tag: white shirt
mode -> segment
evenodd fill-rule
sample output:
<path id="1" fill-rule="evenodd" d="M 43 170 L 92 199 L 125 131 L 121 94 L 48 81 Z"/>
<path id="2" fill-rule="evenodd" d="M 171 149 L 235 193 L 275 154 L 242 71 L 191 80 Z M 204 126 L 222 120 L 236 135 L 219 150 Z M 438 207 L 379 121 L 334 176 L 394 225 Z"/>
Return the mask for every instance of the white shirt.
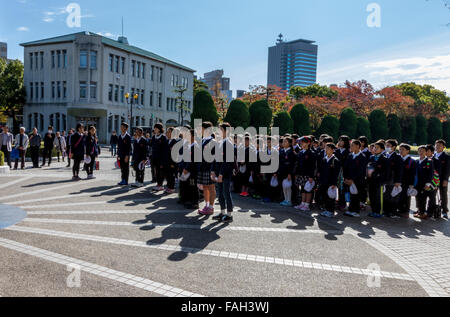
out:
<path id="1" fill-rule="evenodd" d="M 411 155 L 407 155 L 403 157 L 402 156 L 403 161 L 406 161 L 410 156 Z"/>
<path id="2" fill-rule="evenodd" d="M 361 154 L 363 153 L 361 151 L 356 154 L 353 153 L 353 159 L 354 159 L 360 155 Z"/>
<path id="3" fill-rule="evenodd" d="M 334 157 L 335 157 L 334 153 L 333 155 L 329 157 L 327 155 L 326 157 L 327 163 Z"/>
<path id="4" fill-rule="evenodd" d="M 434 156 L 438 159 L 439 159 L 443 152 L 438 153 L 437 151 Z"/>

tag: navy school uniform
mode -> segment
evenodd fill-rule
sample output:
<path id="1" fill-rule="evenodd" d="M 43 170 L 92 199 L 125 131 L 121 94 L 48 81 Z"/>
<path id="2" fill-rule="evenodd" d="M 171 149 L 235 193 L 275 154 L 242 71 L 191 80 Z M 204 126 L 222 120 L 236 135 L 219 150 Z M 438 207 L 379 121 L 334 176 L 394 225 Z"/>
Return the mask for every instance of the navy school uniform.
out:
<path id="1" fill-rule="evenodd" d="M 403 190 L 400 194 L 400 199 L 398 205 L 398 209 L 399 213 L 404 214 L 409 214 L 411 207 L 411 198 L 407 194 L 409 188 L 414 185 L 416 174 L 417 167 L 417 163 L 412 157 L 408 156 L 406 158 L 402 158 L 403 171 L 402 176 L 401 184 Z"/>
<path id="2" fill-rule="evenodd" d="M 180 198 L 181 202 L 185 204 L 186 207 L 193 208 L 198 208 L 199 198 L 199 192 L 197 186 L 197 178 L 198 168 L 195 162 L 195 153 L 196 149 L 199 150 L 199 145 L 195 142 L 192 144 L 186 144 L 183 149 L 183 151 L 189 151 L 190 155 L 190 161 L 183 161 L 181 170 L 187 170 L 190 174 L 189 178 L 184 182 L 180 182 Z"/>
<path id="3" fill-rule="evenodd" d="M 145 168 L 142 170 L 139 169 L 139 164 L 147 159 L 147 140 L 143 137 L 142 137 L 134 141 L 133 157 L 132 155 L 133 162 L 133 166 L 136 174 L 136 182 L 140 183 L 144 183 Z"/>
<path id="4" fill-rule="evenodd" d="M 211 142 L 215 142 L 213 138 L 209 137 L 202 140 L 202 162 L 198 164 L 198 176 L 197 174 L 198 179 L 197 180 L 198 184 L 205 185 L 211 185 L 215 183 L 211 178 L 211 174 L 213 163 L 214 162 L 207 162 L 204 157 L 203 154 L 206 152 L 205 148 L 212 145 Z M 215 154 L 215 149 L 211 149 L 213 150 L 209 152 L 213 155 Z"/>
<path id="5" fill-rule="evenodd" d="M 319 195 L 324 203 L 324 206 L 326 210 L 333 213 L 335 209 L 335 199 L 330 199 L 328 195 L 328 191 L 329 187 L 338 185 L 338 179 L 341 168 L 341 164 L 339 160 L 334 155 L 329 158 L 328 157 L 322 158 L 319 169 L 319 175 L 318 179 L 319 183 Z"/>
<path id="6" fill-rule="evenodd" d="M 119 134 L 118 141 L 118 148 L 117 153 L 120 163 L 121 175 L 121 179 L 127 183 L 128 183 L 129 177 L 129 161 L 125 162 L 126 157 L 130 158 L 132 142 L 131 136 L 127 133 L 123 136 Z"/>
<path id="7" fill-rule="evenodd" d="M 294 169 L 297 159 L 297 157 L 295 153 L 292 148 L 285 149 L 283 148 L 279 153 L 280 156 L 279 161 L 280 162 L 279 166 L 278 175 L 279 183 L 281 184 L 288 176 L 289 175 L 293 176 Z"/>
<path id="8" fill-rule="evenodd" d="M 378 155 L 372 155 L 368 163 L 367 167 L 368 173 L 367 177 L 368 189 L 369 196 L 372 213 L 382 214 L 383 210 L 383 202 L 384 186 L 386 183 L 386 172 L 389 164 L 387 158 L 382 154 Z"/>
<path id="9" fill-rule="evenodd" d="M 347 159 L 343 168 L 343 176 L 345 180 L 352 180 L 354 183 L 358 191 L 357 195 L 350 194 L 350 200 L 349 211 L 359 213 L 360 211 L 360 204 L 362 200 L 362 194 L 365 189 L 366 177 L 366 156 L 361 152 L 357 154 L 350 154 Z"/>
<path id="10" fill-rule="evenodd" d="M 440 182 L 439 190 L 440 196 L 440 203 L 441 211 L 445 214 L 447 214 L 449 210 L 448 207 L 448 186 L 444 186 L 444 182 L 448 182 L 450 170 L 449 171 L 450 165 L 450 155 L 445 151 L 440 154 L 435 153 L 433 160 L 435 169 L 439 174 Z"/>
<path id="11" fill-rule="evenodd" d="M 384 153 L 388 160 L 387 181 L 386 187 L 386 191 L 384 195 L 384 211 L 386 215 L 394 214 L 397 212 L 400 199 L 400 194 L 396 197 L 392 197 L 392 191 L 394 187 L 394 184 L 401 183 L 402 179 L 403 169 L 403 161 L 401 157 L 397 152 L 394 152 L 390 154 Z"/>
<path id="12" fill-rule="evenodd" d="M 418 211 L 421 215 L 425 214 L 427 210 L 427 200 L 432 200 L 432 197 L 437 193 L 431 187 L 427 190 L 424 188 L 428 185 L 431 186 L 433 178 L 434 172 L 433 160 L 429 158 L 425 158 L 417 163 L 415 182 L 414 186 L 418 192 L 416 200 Z"/>
<path id="13" fill-rule="evenodd" d="M 163 184 L 164 180 L 169 157 L 168 143 L 168 139 L 165 135 L 161 135 L 158 137 L 154 135 L 151 140 L 152 152 L 152 164 L 155 168 L 156 178 L 157 184 L 160 188 Z"/>
<path id="14" fill-rule="evenodd" d="M 177 143 L 182 141 L 182 139 L 170 139 L 167 146 L 168 148 L 168 162 L 166 172 L 167 186 L 170 190 L 175 188 L 175 181 L 176 175 L 178 171 L 178 165 L 173 159 L 172 155 L 172 151 L 174 147 Z"/>
<path id="15" fill-rule="evenodd" d="M 315 178 L 316 166 L 316 156 L 314 152 L 310 149 L 306 150 L 303 150 L 298 153 L 294 174 L 296 175 L 296 185 L 302 187 L 302 192 L 304 192 L 303 188 L 307 181 L 311 178 Z"/>
<path id="16" fill-rule="evenodd" d="M 349 149 L 337 149 L 335 152 L 335 156 L 338 158 L 341 163 L 341 170 L 343 174 L 343 167 L 345 166 L 346 162 L 347 159 L 350 154 L 350 153 Z M 349 190 L 348 186 L 342 183 L 341 185 L 340 183 L 338 187 L 339 191 L 339 206 L 343 209 L 346 205 L 346 199 L 345 195 Z"/>

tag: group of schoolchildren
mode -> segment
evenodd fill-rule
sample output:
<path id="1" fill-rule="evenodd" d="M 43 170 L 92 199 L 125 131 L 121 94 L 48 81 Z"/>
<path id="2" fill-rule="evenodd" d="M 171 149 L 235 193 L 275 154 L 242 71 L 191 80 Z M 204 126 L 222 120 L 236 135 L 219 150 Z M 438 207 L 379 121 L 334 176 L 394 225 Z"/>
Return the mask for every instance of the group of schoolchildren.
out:
<path id="1" fill-rule="evenodd" d="M 136 187 L 143 187 L 145 168 L 151 161 L 152 179 L 158 184 L 152 190 L 156 192 L 174 193 L 177 179 L 179 184 L 179 203 L 190 209 L 198 209 L 200 199 L 204 200 L 205 206 L 197 211 L 203 215 L 213 215 L 216 196 L 219 201 L 221 212 L 212 219 L 231 223 L 233 208 L 232 192 L 267 203 L 276 202 L 286 207 L 293 207 L 299 211 L 308 212 L 315 208 L 321 210 L 321 216 L 333 218 L 338 210 L 350 217 L 360 217 L 360 213 L 370 204 L 370 217 L 409 218 L 412 197 L 416 197 L 417 211 L 413 216 L 422 219 L 448 217 L 447 197 L 450 156 L 445 152 L 446 142 L 440 139 L 433 145 L 420 146 L 418 150 L 419 160 L 414 159 L 411 155 L 411 145 L 400 144 L 395 140 L 380 140 L 371 145 L 365 136 L 353 140 L 346 136 L 340 136 L 337 142 L 330 135 L 322 135 L 318 140 L 313 136 L 283 135 L 278 144 L 272 136 L 229 135 L 230 125 L 226 123 L 219 125 L 222 140 L 218 143 L 214 134 L 207 133 L 213 124 L 205 121 L 202 126 L 202 139 L 196 139 L 194 130 L 187 126 L 190 136 L 177 135 L 172 137 L 174 129 L 170 128 L 165 132 L 161 124 L 155 125 L 152 137 L 144 136 L 142 129 L 137 129 L 133 138 L 127 133 L 128 124 L 122 124 L 118 145 L 118 163 L 122 171 L 121 186 L 128 185 L 130 161 L 136 174 Z M 217 147 L 224 160 L 207 161 L 202 155 L 200 161 L 194 159 L 196 147 L 203 153 L 209 147 L 213 156 Z M 261 159 L 263 154 L 278 156 L 279 164 L 275 173 L 264 173 L 264 166 L 271 164 Z M 179 155 L 188 150 L 192 159 L 174 161 L 171 150 L 179 142 L 183 142 Z M 228 160 L 230 152 L 234 160 Z M 165 180 L 168 186 L 163 187 Z"/>

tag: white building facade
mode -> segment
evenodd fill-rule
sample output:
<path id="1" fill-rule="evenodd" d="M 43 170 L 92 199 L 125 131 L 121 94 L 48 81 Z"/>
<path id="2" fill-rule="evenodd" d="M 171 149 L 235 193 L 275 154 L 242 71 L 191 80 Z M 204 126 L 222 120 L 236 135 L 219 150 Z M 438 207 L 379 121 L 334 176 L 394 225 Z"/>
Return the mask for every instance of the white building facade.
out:
<path id="1" fill-rule="evenodd" d="M 53 126 L 55 131 L 61 131 L 73 128 L 80 122 L 87 126 L 92 125 L 96 126 L 100 142 L 107 143 L 113 130 L 119 131 L 121 122 L 127 122 L 132 126 L 150 127 L 157 123 L 161 123 L 167 127 L 190 123 L 193 104 L 193 76 L 194 70 L 145 50 L 129 45 L 126 39 L 120 37 L 118 41 L 88 32 L 83 32 L 21 44 L 24 48 L 24 80 L 27 91 L 27 100 L 24 110 L 24 123 L 28 131 L 36 126 L 41 133 L 46 131 L 49 125 Z M 178 92 L 181 88 L 185 88 L 182 101 Z M 131 96 L 138 95 L 136 100 Z M 127 93 L 130 97 L 126 100 Z"/>

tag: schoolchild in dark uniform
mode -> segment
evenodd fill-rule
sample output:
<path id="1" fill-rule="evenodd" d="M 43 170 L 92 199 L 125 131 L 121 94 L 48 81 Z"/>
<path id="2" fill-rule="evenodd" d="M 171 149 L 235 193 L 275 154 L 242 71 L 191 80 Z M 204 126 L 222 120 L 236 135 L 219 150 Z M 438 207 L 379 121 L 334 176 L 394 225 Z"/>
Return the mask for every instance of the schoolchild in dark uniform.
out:
<path id="1" fill-rule="evenodd" d="M 143 134 L 143 130 L 140 128 L 136 128 L 136 139 L 134 144 L 133 155 L 132 160 L 133 158 L 133 167 L 135 171 L 136 183 L 132 186 L 139 188 L 144 186 L 145 167 L 147 158 L 147 142 Z"/>
<path id="2" fill-rule="evenodd" d="M 248 193 L 249 185 L 249 180 L 251 173 L 250 150 L 251 152 L 250 143 L 251 135 L 245 135 L 244 146 L 238 148 L 238 160 L 237 164 L 238 166 L 238 170 L 239 182 L 242 187 L 242 190 L 240 196 L 243 197 L 248 197 L 251 195 Z"/>
<path id="3" fill-rule="evenodd" d="M 167 187 L 165 191 L 166 194 L 171 194 L 175 193 L 175 180 L 177 172 L 177 163 L 173 160 L 172 155 L 172 150 L 177 143 L 181 141 L 180 139 L 174 139 L 172 133 L 173 135 L 174 128 L 168 128 L 166 134 L 166 136 L 168 140 L 168 163 L 166 171 Z"/>
<path id="4" fill-rule="evenodd" d="M 339 161 L 334 154 L 336 147 L 333 143 L 327 143 L 325 146 L 325 152 L 326 154 L 321 163 L 318 174 L 319 187 L 320 197 L 323 198 L 325 211 L 321 213 L 321 216 L 328 217 L 334 217 L 335 213 L 336 198 L 330 198 L 328 192 L 330 187 L 334 190 L 338 189 L 337 188 L 338 177 L 340 172 L 341 167 Z"/>
<path id="5" fill-rule="evenodd" d="M 90 158 L 90 163 L 86 165 L 87 178 L 90 179 L 96 179 L 93 175 L 93 173 L 98 155 L 98 146 L 96 138 L 96 128 L 92 126 L 90 126 L 88 132 L 88 134 L 85 139 L 85 155 Z"/>
<path id="6" fill-rule="evenodd" d="M 321 136 L 320 141 L 320 146 L 318 150 L 317 148 L 316 161 L 317 167 L 317 171 L 320 171 L 320 166 L 322 163 L 324 158 L 327 156 L 326 151 L 326 145 L 329 143 L 334 143 L 334 139 L 327 135 L 325 134 Z M 315 192 L 315 194 L 314 201 L 316 206 L 322 210 L 326 207 L 325 206 L 326 197 L 322 197 L 322 191 L 319 190 Z M 336 146 L 333 147 L 336 149 Z"/>
<path id="7" fill-rule="evenodd" d="M 280 150 L 280 165 L 278 173 L 276 176 L 278 177 L 278 182 L 281 188 L 284 181 L 287 180 L 293 183 L 295 182 L 294 175 L 293 173 L 297 157 L 293 149 L 293 140 L 289 137 L 284 137 L 283 140 L 283 150 Z M 283 193 L 284 201 L 280 203 L 283 206 L 292 207 L 292 188 L 283 188 Z"/>
<path id="8" fill-rule="evenodd" d="M 403 169 L 403 161 L 400 155 L 396 151 L 398 144 L 397 140 L 390 140 L 386 141 L 386 148 L 385 155 L 388 160 L 389 164 L 387 172 L 387 179 L 386 190 L 384 194 L 384 214 L 386 217 L 397 218 L 399 217 L 398 212 L 397 214 L 400 195 L 393 197 L 392 192 L 395 187 L 400 188 L 402 179 Z M 402 191 L 408 189 L 402 188 Z"/>
<path id="9" fill-rule="evenodd" d="M 337 150 L 335 151 L 335 155 L 341 163 L 341 173 L 339 177 L 338 185 L 339 191 L 339 196 L 338 207 L 341 211 L 345 211 L 347 203 L 346 194 L 348 195 L 349 191 L 348 186 L 344 184 L 343 173 L 343 167 L 345 166 L 347 158 L 350 154 L 350 138 L 344 135 L 340 137 L 338 141 Z"/>
<path id="10" fill-rule="evenodd" d="M 229 137 L 231 126 L 227 122 L 220 125 L 223 140 L 220 145 L 219 150 L 222 157 L 222 162 L 215 161 L 213 165 L 213 177 L 217 177 L 216 190 L 221 210 L 220 214 L 213 217 L 213 220 L 215 220 L 228 223 L 233 221 L 232 211 L 233 213 L 233 201 L 231 195 L 231 178 L 233 174 L 234 164 L 234 147 Z"/>
<path id="11" fill-rule="evenodd" d="M 262 191 L 262 195 L 264 203 L 269 203 L 275 200 L 280 196 L 279 187 L 275 188 L 271 187 L 271 183 L 274 173 L 262 173 L 263 182 Z M 267 136 L 266 139 L 266 143 L 264 151 L 267 156 L 271 157 L 277 155 L 279 155 L 277 149 L 272 146 L 274 138 Z M 266 163 L 261 162 L 261 167 L 266 167 L 271 165 L 271 159 Z"/>
<path id="12" fill-rule="evenodd" d="M 151 143 L 152 145 L 152 164 L 155 168 L 156 177 L 157 185 L 152 191 L 157 192 L 164 190 L 163 186 L 168 162 L 169 158 L 168 141 L 167 137 L 164 134 L 164 130 L 162 124 L 158 123 L 159 124 L 155 124 L 154 129 L 155 134 L 153 135 Z"/>
<path id="13" fill-rule="evenodd" d="M 441 217 L 440 209 L 437 204 L 437 194 L 439 189 L 441 185 L 440 177 L 441 169 L 441 161 L 435 157 L 435 146 L 430 144 L 426 146 L 427 151 L 426 152 L 426 156 L 433 161 L 433 171 L 432 188 L 434 193 L 431 196 L 428 202 L 427 213 L 430 217 L 437 219 Z"/>
<path id="14" fill-rule="evenodd" d="M 388 167 L 388 162 L 387 158 L 383 154 L 386 145 L 382 142 L 377 142 L 374 146 L 374 155 L 372 155 L 367 166 L 367 178 L 369 197 L 370 202 L 371 206 L 371 212 L 369 216 L 374 218 L 378 218 L 382 217 L 383 209 L 383 200 L 384 186 L 386 182 L 386 171 Z"/>
<path id="15" fill-rule="evenodd" d="M 348 157 L 345 163 L 343 170 L 344 184 L 350 188 L 354 183 L 357 190 L 357 194 L 352 194 L 350 191 L 350 202 L 348 210 L 344 214 L 351 217 L 360 217 L 360 205 L 362 193 L 365 187 L 364 185 L 366 181 L 366 158 L 361 150 L 361 142 L 358 140 L 353 140 L 351 144 L 351 149 L 352 153 Z"/>
<path id="16" fill-rule="evenodd" d="M 263 189 L 263 177 L 261 173 L 261 164 L 262 166 L 261 157 L 261 151 L 263 151 L 263 139 L 257 137 L 256 142 L 256 149 L 252 150 L 255 152 L 256 162 L 250 162 L 251 178 L 253 181 L 253 183 L 249 185 L 252 187 L 253 193 L 252 197 L 255 199 L 260 200 L 262 199 Z"/>
<path id="17" fill-rule="evenodd" d="M 399 216 L 405 218 L 409 218 L 409 215 L 411 207 L 411 198 L 408 194 L 408 190 L 414 188 L 415 176 L 416 178 L 417 165 L 416 161 L 410 156 L 411 146 L 407 144 L 401 144 L 399 148 L 401 158 L 402 158 L 403 169 L 401 185 L 403 190 L 400 194 L 400 198 L 398 206 L 398 212 Z"/>
<path id="18" fill-rule="evenodd" d="M 369 141 L 367 137 L 366 136 L 362 136 L 357 139 L 361 142 L 361 150 L 366 159 L 366 168 L 372 154 L 369 147 Z M 366 210 L 366 206 L 368 198 L 368 191 L 367 184 L 368 183 L 364 182 L 361 195 L 361 201 L 360 206 L 361 204 L 361 210 Z"/>
<path id="19" fill-rule="evenodd" d="M 76 128 L 77 131 L 71 136 L 71 150 L 70 157 L 74 162 L 72 170 L 73 172 L 73 176 L 72 180 L 76 181 L 80 181 L 79 173 L 80 165 L 81 161 L 83 161 L 85 153 L 85 145 L 84 143 L 85 139 L 84 130 L 84 126 L 79 123 Z"/>
<path id="20" fill-rule="evenodd" d="M 120 165 L 121 173 L 121 182 L 117 185 L 122 186 L 127 186 L 129 179 L 129 169 L 131 150 L 131 145 L 132 141 L 131 137 L 127 132 L 129 127 L 127 123 L 121 123 L 121 134 L 118 139 L 118 149 L 117 153 Z"/>
<path id="21" fill-rule="evenodd" d="M 308 182 L 312 184 L 315 180 L 316 160 L 316 156 L 311 149 L 312 144 L 312 140 L 308 137 L 302 137 L 300 140 L 302 150 L 298 154 L 294 174 L 296 178 L 296 188 L 300 188 L 301 196 L 301 203 L 294 208 L 296 209 L 306 211 L 310 211 L 310 206 L 312 201 L 313 195 L 313 191 L 309 192 L 304 188 Z"/>
<path id="22" fill-rule="evenodd" d="M 186 209 L 199 209 L 199 191 L 197 185 L 197 174 L 198 170 L 197 165 L 195 161 L 195 153 L 196 149 L 200 151 L 199 146 L 195 140 L 195 131 L 192 129 L 190 129 L 190 142 L 184 145 L 183 150 L 189 152 L 190 160 L 184 161 L 182 163 L 182 174 L 187 175 L 189 174 L 189 177 L 185 180 L 180 182 L 180 190 L 181 196 L 180 198 Z"/>
<path id="23" fill-rule="evenodd" d="M 212 135 L 210 130 L 213 126 L 211 122 L 203 122 L 202 127 L 202 134 L 203 136 L 201 148 L 202 148 L 202 162 L 198 164 L 198 171 L 197 180 L 198 184 L 202 186 L 203 190 L 204 198 L 205 202 L 205 206 L 202 210 L 198 210 L 199 214 L 208 216 L 214 214 L 214 207 L 216 196 L 216 192 L 215 187 L 216 181 L 212 177 L 212 168 L 213 162 L 209 162 L 206 160 L 205 153 L 210 153 L 215 156 L 214 145 L 215 141 L 214 139 L 214 135 Z M 211 151 L 209 147 L 213 147 Z"/>
<path id="24" fill-rule="evenodd" d="M 435 147 L 436 153 L 434 154 L 435 162 L 435 169 L 439 170 L 440 180 L 439 192 L 440 196 L 440 211 L 442 212 L 442 216 L 446 219 L 448 219 L 448 183 L 450 172 L 450 156 L 445 150 L 446 146 L 446 142 L 443 140 L 439 140 L 435 142 Z"/>
<path id="25" fill-rule="evenodd" d="M 414 215 L 415 218 L 419 218 L 424 220 L 428 218 L 427 211 L 427 200 L 432 200 L 436 193 L 432 186 L 433 177 L 434 173 L 433 160 L 426 156 L 427 149 L 426 146 L 420 146 L 418 150 L 419 156 L 419 160 L 417 164 L 417 168 L 415 182 L 415 188 L 418 192 L 416 199 L 416 203 L 418 211 Z"/>

